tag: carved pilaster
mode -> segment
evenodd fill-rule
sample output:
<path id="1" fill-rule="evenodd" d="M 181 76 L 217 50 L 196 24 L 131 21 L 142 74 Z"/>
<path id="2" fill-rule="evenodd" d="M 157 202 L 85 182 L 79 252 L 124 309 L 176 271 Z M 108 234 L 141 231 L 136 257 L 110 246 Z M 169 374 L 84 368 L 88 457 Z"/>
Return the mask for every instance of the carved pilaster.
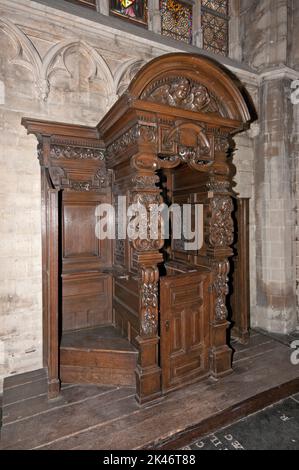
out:
<path id="1" fill-rule="evenodd" d="M 158 306 L 159 276 L 158 263 L 162 262 L 162 256 L 159 251 L 163 244 L 160 231 L 161 227 L 158 222 L 157 231 L 154 237 L 150 229 L 150 217 L 153 204 L 160 204 L 162 200 L 159 189 L 156 185 L 157 179 L 158 160 L 155 154 L 151 151 L 152 133 L 147 131 L 142 134 L 142 152 L 138 153 L 131 158 L 131 166 L 135 172 L 132 178 L 133 188 L 130 202 L 144 207 L 147 215 L 147 225 L 145 233 L 139 238 L 131 240 L 134 261 L 136 262 L 139 275 L 139 334 L 136 339 L 139 346 L 139 357 L 136 372 L 136 393 L 137 399 L 141 404 L 161 395 L 161 372 L 158 362 L 159 340 L 158 334 L 159 316 Z"/>
<path id="2" fill-rule="evenodd" d="M 158 328 L 159 322 L 158 299 L 158 292 L 159 272 L 156 264 L 162 261 L 162 257 L 159 252 L 153 253 L 137 253 L 137 261 L 141 276 L 139 293 L 140 291 L 139 310 L 140 320 L 139 335 L 136 339 L 139 346 L 139 357 L 136 372 L 136 395 L 137 399 L 140 403 L 144 403 L 153 399 L 161 395 L 161 371 L 158 364 L 159 344 Z"/>
<path id="3" fill-rule="evenodd" d="M 209 242 L 212 247 L 219 248 L 225 248 L 229 247 L 233 242 L 233 232 L 234 234 L 233 221 L 231 216 L 233 209 L 233 205 L 232 200 L 230 196 L 219 195 L 216 192 L 210 202 L 211 217 L 210 221 Z"/>
<path id="4" fill-rule="evenodd" d="M 210 264 L 213 275 L 213 282 L 212 287 L 214 295 L 214 306 L 210 323 L 211 327 L 211 343 L 213 346 L 210 351 L 210 366 L 213 375 L 218 376 L 225 375 L 231 371 L 231 349 L 227 346 L 226 331 L 229 324 L 227 320 L 227 296 L 229 292 L 228 277 L 230 270 L 230 265 L 229 258 L 232 254 L 231 246 L 233 242 L 234 230 L 234 226 L 232 217 L 233 205 L 231 194 L 231 165 L 227 158 L 227 153 L 229 146 L 228 137 L 218 132 L 214 137 L 214 149 L 215 161 L 209 173 L 209 179 L 207 183 L 207 187 L 209 198 L 209 228 L 207 240 L 209 259 Z"/>

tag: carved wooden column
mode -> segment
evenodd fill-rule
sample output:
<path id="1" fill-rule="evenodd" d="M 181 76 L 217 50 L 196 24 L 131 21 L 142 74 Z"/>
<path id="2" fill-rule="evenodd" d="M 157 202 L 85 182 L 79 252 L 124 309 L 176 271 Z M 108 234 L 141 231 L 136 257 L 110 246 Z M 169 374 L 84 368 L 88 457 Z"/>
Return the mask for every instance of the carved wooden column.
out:
<path id="1" fill-rule="evenodd" d="M 213 275 L 214 305 L 210 322 L 211 345 L 210 354 L 210 368 L 213 375 L 217 377 L 221 376 L 231 371 L 231 356 L 232 352 L 227 344 L 226 331 L 229 325 L 227 318 L 227 309 L 226 304 L 228 292 L 228 277 L 230 269 L 229 257 L 233 254 L 232 247 L 234 230 L 232 217 L 233 205 L 231 194 L 231 181 L 233 170 L 232 164 L 227 161 L 227 153 L 229 146 L 228 136 L 217 133 L 214 138 L 214 149 L 215 161 L 210 170 L 208 179 L 209 213 L 208 256 Z"/>
<path id="2" fill-rule="evenodd" d="M 135 171 L 132 181 L 134 186 L 131 195 L 131 204 L 141 204 L 146 208 L 148 217 L 147 238 L 133 240 L 134 255 L 139 275 L 139 334 L 136 339 L 139 349 L 139 356 L 136 371 L 136 398 L 140 404 L 152 400 L 161 395 L 161 370 L 159 366 L 159 338 L 158 334 L 159 316 L 158 304 L 159 276 L 158 264 L 164 259 L 159 251 L 163 244 L 159 232 L 156 239 L 151 239 L 149 221 L 152 204 L 161 204 L 160 190 L 156 185 L 157 180 L 156 171 L 158 167 L 158 160 L 152 148 L 151 140 L 155 138 L 152 130 L 143 128 L 144 134 L 141 138 L 143 144 L 139 146 L 140 152 L 131 158 L 131 165 Z M 150 143 L 148 149 L 146 142 Z"/>

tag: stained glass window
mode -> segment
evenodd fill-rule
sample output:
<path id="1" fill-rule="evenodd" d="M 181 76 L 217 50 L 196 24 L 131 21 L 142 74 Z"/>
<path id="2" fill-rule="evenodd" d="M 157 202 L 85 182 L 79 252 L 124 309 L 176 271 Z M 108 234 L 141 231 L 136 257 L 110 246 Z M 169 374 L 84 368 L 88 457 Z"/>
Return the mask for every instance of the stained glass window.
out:
<path id="1" fill-rule="evenodd" d="M 203 34 L 203 48 L 217 54 L 228 55 L 228 26 L 229 22 L 228 11 L 228 0 L 202 0 L 202 8 L 201 23 Z"/>
<path id="2" fill-rule="evenodd" d="M 110 13 L 112 14 L 140 24 L 147 25 L 147 0 L 110 0 Z"/>
<path id="3" fill-rule="evenodd" d="M 180 1 L 170 0 L 160 0 L 161 24 L 161 31 L 163 35 L 179 40 L 183 41 L 187 43 L 192 43 L 192 5 Z"/>

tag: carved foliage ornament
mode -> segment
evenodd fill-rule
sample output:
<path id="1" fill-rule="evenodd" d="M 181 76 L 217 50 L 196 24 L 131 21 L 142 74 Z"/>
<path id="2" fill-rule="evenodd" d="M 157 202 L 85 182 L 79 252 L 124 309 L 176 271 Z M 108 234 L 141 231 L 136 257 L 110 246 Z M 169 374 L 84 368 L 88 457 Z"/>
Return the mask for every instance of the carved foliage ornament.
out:
<path id="1" fill-rule="evenodd" d="M 77 191 L 87 192 L 91 190 L 91 186 L 92 186 L 90 182 L 83 182 L 75 181 L 71 181 L 69 185 L 70 189 Z"/>
<path id="2" fill-rule="evenodd" d="M 136 175 L 132 177 L 132 183 L 135 187 L 137 189 L 155 189 L 156 185 L 159 181 L 159 177 L 156 175 Z"/>
<path id="3" fill-rule="evenodd" d="M 152 126 L 149 126 L 137 124 L 131 128 L 117 139 L 112 144 L 108 146 L 107 151 L 107 156 L 112 158 L 115 154 L 119 154 L 126 150 L 129 147 L 137 143 L 155 143 L 157 134 L 156 133 L 156 128 Z"/>
<path id="4" fill-rule="evenodd" d="M 89 159 L 96 160 L 104 160 L 105 156 L 103 149 L 91 147 L 85 147 L 57 145 L 52 145 L 50 152 L 50 157 L 56 160 L 60 159 L 81 160 L 85 160 Z"/>
<path id="5" fill-rule="evenodd" d="M 211 201 L 210 206 L 211 213 L 210 226 L 209 243 L 214 247 L 229 247 L 233 242 L 233 221 L 231 215 L 233 210 L 233 206 L 232 199 L 229 197 L 214 196 Z"/>
<path id="6" fill-rule="evenodd" d="M 229 149 L 229 144 L 228 137 L 225 135 L 216 135 L 215 138 L 215 142 L 214 146 L 215 152 L 226 153 Z"/>
<path id="7" fill-rule="evenodd" d="M 223 181 L 211 180 L 206 185 L 208 190 L 211 191 L 221 193 L 228 193 L 231 185 L 229 181 Z"/>
<path id="8" fill-rule="evenodd" d="M 141 99 L 193 111 L 197 112 L 214 113 L 224 115 L 223 111 L 216 97 L 203 85 L 187 78 L 177 76 L 179 77 L 170 77 L 156 81 L 141 94 Z"/>
<path id="9" fill-rule="evenodd" d="M 221 261 L 217 261 L 215 259 L 212 263 L 212 270 L 214 274 L 214 280 L 213 287 L 215 291 L 216 295 L 215 317 L 217 321 L 222 321 L 227 319 L 227 315 L 226 298 L 229 292 L 228 283 L 228 276 L 230 269 L 230 265 L 228 259 Z"/>
<path id="10" fill-rule="evenodd" d="M 158 320 L 158 284 L 159 274 L 158 269 L 155 265 L 151 267 L 143 267 L 141 271 L 142 278 L 141 285 L 141 335 L 149 337 L 157 334 Z"/>

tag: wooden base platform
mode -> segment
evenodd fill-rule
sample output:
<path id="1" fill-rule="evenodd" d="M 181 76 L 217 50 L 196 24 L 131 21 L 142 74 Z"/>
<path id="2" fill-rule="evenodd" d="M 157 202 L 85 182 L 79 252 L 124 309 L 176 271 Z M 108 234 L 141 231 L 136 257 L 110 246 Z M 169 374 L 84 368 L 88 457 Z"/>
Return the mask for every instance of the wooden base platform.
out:
<path id="1" fill-rule="evenodd" d="M 46 379 L 44 371 L 36 371 L 12 377 L 6 378 L 3 400 L 3 425 L 0 444 L 0 449 L 130 449 L 155 448 L 176 449 L 223 426 L 291 395 L 299 392 L 299 366 L 292 365 L 290 361 L 291 349 L 285 345 L 259 333 L 252 332 L 249 346 L 234 344 L 234 373 L 217 381 L 208 379 L 186 387 L 170 394 L 153 404 L 143 407 L 138 406 L 134 398 L 135 389 L 127 387 L 84 385 L 64 385 L 60 398 L 48 402 L 46 391 Z"/>
<path id="2" fill-rule="evenodd" d="M 110 325 L 67 332 L 63 334 L 60 349 L 60 375 L 62 382 L 71 383 L 90 383 L 104 385 L 127 385 L 134 386 L 136 381 L 135 376 L 135 370 L 137 363 L 138 352 L 129 342 L 126 338 L 122 337 L 119 330 Z"/>

